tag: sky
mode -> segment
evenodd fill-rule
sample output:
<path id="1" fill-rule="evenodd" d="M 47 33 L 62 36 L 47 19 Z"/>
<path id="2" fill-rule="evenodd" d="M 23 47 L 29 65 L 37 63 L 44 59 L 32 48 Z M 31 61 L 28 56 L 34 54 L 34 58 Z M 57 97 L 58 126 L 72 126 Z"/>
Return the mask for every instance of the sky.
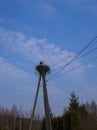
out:
<path id="1" fill-rule="evenodd" d="M 38 81 L 39 75 L 35 68 L 39 63 L 42 60 L 50 67 L 51 71 L 46 77 L 47 81 L 47 86 L 49 101 L 52 112 L 56 115 L 62 114 L 65 107 L 68 107 L 70 95 L 73 90 L 79 98 L 80 103 L 90 102 L 94 99 L 97 103 L 97 81 L 96 77 L 97 73 L 97 38 L 94 37 L 97 36 L 97 0 L 13 0 L 0 0 L 0 105 L 4 106 L 9 107 L 15 104 L 18 106 L 22 106 L 24 110 L 31 110 L 33 106 L 34 99 Z M 90 46 L 88 46 L 78 58 L 78 59 L 66 67 L 62 67 L 72 60 L 93 38 L 95 38 Z M 37 106 L 42 112 L 43 110 L 43 103 L 42 82 L 41 84 Z"/>

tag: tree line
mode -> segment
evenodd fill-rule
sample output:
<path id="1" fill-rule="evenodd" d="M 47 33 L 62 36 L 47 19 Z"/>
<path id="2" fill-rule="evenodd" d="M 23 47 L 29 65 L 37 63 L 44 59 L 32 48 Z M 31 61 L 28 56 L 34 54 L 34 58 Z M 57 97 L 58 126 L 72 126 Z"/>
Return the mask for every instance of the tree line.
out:
<path id="1" fill-rule="evenodd" d="M 70 96 L 69 105 L 67 108 L 64 108 L 64 111 L 62 115 L 57 117 L 52 115 L 52 129 L 55 130 L 97 130 L 97 105 L 95 101 L 91 101 L 90 103 L 80 104 L 79 99 L 73 91 Z M 0 106 L 0 130 L 28 130 L 29 128 L 31 113 L 31 112 L 24 111 L 21 107 L 19 108 L 15 105 L 14 105 L 10 108 L 11 109 Z M 46 130 L 45 127 L 45 119 L 40 119 L 41 115 L 38 115 L 41 113 L 38 113 L 34 120 L 35 130 Z"/>
<path id="2" fill-rule="evenodd" d="M 69 107 L 64 109 L 63 115 L 62 116 L 54 117 L 52 119 L 52 124 L 53 130 L 97 130 L 97 105 L 95 101 L 91 101 L 89 104 L 88 102 L 84 104 L 80 104 L 79 101 L 79 99 L 73 91 L 70 96 Z M 45 130 L 45 123 L 43 123 L 42 130 Z"/>
<path id="3" fill-rule="evenodd" d="M 10 108 L 6 108 L 2 106 L 0 106 L 0 130 L 22 130 L 20 129 L 27 130 L 28 129 L 29 117 L 28 119 L 29 115 L 27 111 L 24 112 L 21 107 L 19 108 L 15 105 L 14 105 Z"/>

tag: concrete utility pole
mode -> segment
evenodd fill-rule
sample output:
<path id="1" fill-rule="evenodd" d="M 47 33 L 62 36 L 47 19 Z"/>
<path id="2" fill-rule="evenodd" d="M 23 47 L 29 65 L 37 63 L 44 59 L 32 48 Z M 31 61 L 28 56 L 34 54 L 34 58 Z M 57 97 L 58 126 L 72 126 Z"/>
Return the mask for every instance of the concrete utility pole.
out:
<path id="1" fill-rule="evenodd" d="M 45 65 L 43 61 L 41 61 L 39 65 L 36 66 L 36 70 L 37 70 L 40 76 L 39 78 L 36 94 L 34 104 L 32 112 L 30 125 L 29 130 L 31 130 L 33 128 L 34 122 L 33 124 L 35 110 L 38 97 L 39 89 L 41 80 L 42 78 L 43 86 L 43 92 L 44 104 L 45 114 L 45 118 L 46 130 L 52 130 L 51 120 L 51 116 L 49 104 L 47 91 L 46 84 L 46 79 L 45 78 L 46 74 L 50 72 L 50 67 L 46 65 Z"/>

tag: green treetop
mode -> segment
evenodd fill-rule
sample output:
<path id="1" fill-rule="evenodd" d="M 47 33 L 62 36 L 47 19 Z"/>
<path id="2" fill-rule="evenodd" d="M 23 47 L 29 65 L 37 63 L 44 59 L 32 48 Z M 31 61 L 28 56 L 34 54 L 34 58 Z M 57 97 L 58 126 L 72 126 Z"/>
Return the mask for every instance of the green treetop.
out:
<path id="1" fill-rule="evenodd" d="M 70 99 L 69 108 L 70 111 L 75 110 L 77 110 L 79 108 L 79 104 L 78 97 L 74 94 L 76 93 L 72 92 L 71 95 Z"/>

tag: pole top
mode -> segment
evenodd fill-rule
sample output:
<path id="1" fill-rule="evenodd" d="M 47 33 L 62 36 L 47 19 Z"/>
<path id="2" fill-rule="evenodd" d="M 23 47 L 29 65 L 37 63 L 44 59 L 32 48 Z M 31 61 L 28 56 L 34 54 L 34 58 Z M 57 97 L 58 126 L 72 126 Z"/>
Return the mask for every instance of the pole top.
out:
<path id="1" fill-rule="evenodd" d="M 36 66 L 36 69 L 40 74 L 45 75 L 50 72 L 50 67 L 48 65 L 44 64 L 44 61 L 40 61 L 39 65 Z"/>

